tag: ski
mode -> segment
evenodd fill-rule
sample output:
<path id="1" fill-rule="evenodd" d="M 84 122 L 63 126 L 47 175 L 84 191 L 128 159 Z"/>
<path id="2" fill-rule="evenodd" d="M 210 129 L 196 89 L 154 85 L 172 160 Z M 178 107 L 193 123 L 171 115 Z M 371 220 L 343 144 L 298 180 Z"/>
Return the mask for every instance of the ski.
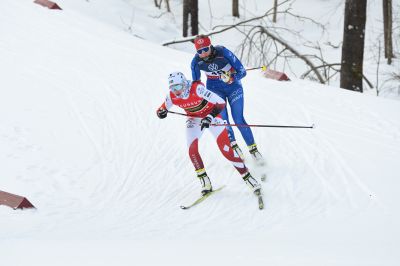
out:
<path id="1" fill-rule="evenodd" d="M 191 204 L 186 206 L 180 206 L 180 208 L 185 210 L 197 205 L 203 201 L 211 195 L 221 190 L 225 187 L 225 186 L 226 185 L 222 186 L 204 195 L 203 195 L 196 200 Z"/>
<path id="2" fill-rule="evenodd" d="M 255 191 L 255 193 L 256 197 L 257 195 L 258 201 L 258 205 L 260 210 L 262 210 L 264 208 L 264 204 L 261 192 L 262 191 L 259 190 Z"/>

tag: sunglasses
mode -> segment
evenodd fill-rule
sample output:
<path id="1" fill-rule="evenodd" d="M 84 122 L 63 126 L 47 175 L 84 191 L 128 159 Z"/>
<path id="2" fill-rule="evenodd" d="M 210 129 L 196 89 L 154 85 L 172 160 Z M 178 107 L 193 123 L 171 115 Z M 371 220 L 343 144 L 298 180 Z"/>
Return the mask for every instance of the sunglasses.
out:
<path id="1" fill-rule="evenodd" d="M 199 54 L 202 54 L 203 52 L 207 53 L 210 49 L 210 46 L 206 46 L 208 47 L 204 47 L 202 48 L 197 50 L 198 55 Z"/>
<path id="2" fill-rule="evenodd" d="M 179 92 L 179 91 L 183 90 L 184 86 L 183 84 L 174 84 L 176 85 L 171 85 L 170 88 L 171 91 L 175 93 L 175 92 Z"/>

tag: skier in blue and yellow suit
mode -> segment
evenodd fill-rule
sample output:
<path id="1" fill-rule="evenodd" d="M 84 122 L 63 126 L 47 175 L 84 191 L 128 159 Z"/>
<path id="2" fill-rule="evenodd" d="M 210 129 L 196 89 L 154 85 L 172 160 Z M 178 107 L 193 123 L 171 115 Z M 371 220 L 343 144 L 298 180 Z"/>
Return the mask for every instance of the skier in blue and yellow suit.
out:
<path id="1" fill-rule="evenodd" d="M 247 124 L 243 115 L 244 101 L 243 92 L 243 88 L 240 80 L 246 76 L 246 71 L 239 59 L 229 50 L 223 46 L 213 46 L 208 36 L 200 35 L 195 38 L 194 42 L 197 52 L 191 63 L 192 77 L 193 81 L 201 81 L 201 71 L 204 71 L 207 77 L 206 88 L 215 93 L 229 103 L 233 120 L 237 124 Z M 258 150 L 250 127 L 238 127 L 246 143 L 253 158 L 257 161 L 261 161 L 262 157 Z M 227 126 L 229 138 L 233 149 L 243 158 L 243 154 L 236 141 L 232 127 Z M 223 119 L 229 122 L 226 106 L 221 113 Z"/>

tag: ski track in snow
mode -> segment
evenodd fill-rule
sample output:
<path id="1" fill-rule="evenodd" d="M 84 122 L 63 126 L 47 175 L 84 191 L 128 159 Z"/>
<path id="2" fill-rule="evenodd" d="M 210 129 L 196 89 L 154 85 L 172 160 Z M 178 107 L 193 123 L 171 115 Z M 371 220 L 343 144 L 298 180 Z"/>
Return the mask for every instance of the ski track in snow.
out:
<path id="1" fill-rule="evenodd" d="M 370 198 L 375 195 L 371 190 L 352 170 L 348 163 L 344 162 L 340 153 L 323 134 L 317 120 L 316 129 L 299 131 L 299 129 L 271 129 L 278 131 L 283 144 L 279 149 L 280 154 L 287 154 L 283 158 L 273 158 L 291 169 L 286 172 L 275 173 L 275 169 L 269 174 L 268 181 L 274 180 L 272 193 L 280 192 L 289 195 L 295 213 L 304 216 L 312 216 L 319 212 L 329 212 L 330 208 L 339 204 L 343 207 L 350 206 L 355 210 L 367 208 L 371 203 Z M 288 106 L 290 113 L 285 112 L 291 119 L 287 124 L 296 124 L 296 121 L 304 121 L 311 124 L 314 111 L 321 112 L 322 108 L 317 109 L 306 107 L 298 101 L 290 100 L 290 97 L 278 97 L 272 101 L 281 101 L 282 106 Z M 279 122 L 282 112 L 269 109 L 266 103 L 267 117 Z M 369 133 L 378 134 L 385 132 L 385 127 L 367 128 Z M 371 114 L 362 110 L 350 110 L 348 114 L 356 113 L 361 117 Z M 356 121 L 347 122 L 347 126 L 361 124 Z M 340 105 L 347 107 L 353 106 L 350 101 Z M 338 116 L 336 122 L 347 120 L 342 116 Z M 275 96 L 270 94 L 259 98 L 268 99 Z M 271 158 L 277 155 L 272 152 L 266 156 Z M 330 112 L 328 116 L 336 116 Z M 257 105 L 263 105 L 262 100 Z M 264 147 L 265 151 L 270 147 Z M 389 128 L 394 128 L 391 124 Z"/>
<path id="2" fill-rule="evenodd" d="M 110 85 L 105 85 L 106 90 L 100 95 L 96 93 L 85 95 L 74 90 L 64 91 L 72 114 L 80 124 L 80 128 L 85 134 L 95 153 L 96 161 L 90 168 L 100 168 L 96 180 L 96 187 L 88 187 L 85 192 L 90 202 L 90 208 L 95 210 L 108 209 L 118 218 L 118 226 L 113 218 L 105 224 L 111 234 L 125 234 L 131 223 L 136 226 L 130 230 L 132 234 L 185 234 L 190 234 L 190 225 L 199 222 L 203 228 L 210 228 L 210 235 L 220 229 L 212 226 L 215 220 L 229 221 L 230 230 L 244 233 L 261 228 L 268 228 L 291 216 L 304 219 L 328 211 L 332 205 L 340 203 L 344 206 L 348 204 L 355 209 L 363 207 L 368 204 L 367 194 L 371 193 L 365 184 L 358 180 L 347 165 L 341 159 L 338 153 L 320 133 L 306 130 L 299 134 L 292 130 L 277 129 L 280 139 L 279 146 L 272 149 L 279 152 L 269 154 L 267 145 L 260 145 L 260 149 L 265 147 L 266 158 L 273 158 L 268 181 L 264 185 L 266 208 L 263 212 L 256 212 L 256 201 L 232 167 L 221 159 L 211 137 L 204 136 L 203 146 L 212 146 L 204 154 L 205 161 L 209 161 L 209 156 L 224 165 L 223 170 L 214 163 L 210 163 L 209 172 L 229 174 L 219 182 L 228 182 L 228 187 L 216 194 L 193 210 L 184 212 L 177 207 L 185 201 L 193 200 L 200 190 L 194 175 L 187 171 L 190 176 L 185 182 L 185 187 L 177 187 L 177 180 L 173 177 L 190 162 L 186 158 L 185 146 L 180 144 L 180 150 L 167 144 L 171 136 L 146 134 L 150 119 L 138 116 L 144 107 L 124 96 Z M 289 100 L 280 98 L 298 114 L 292 117 L 292 121 L 311 121 L 312 117 L 306 107 Z M 92 113 L 79 111 L 84 107 L 75 103 L 82 98 L 85 103 L 89 102 L 93 104 Z M 178 225 L 168 224 L 168 215 L 181 215 L 182 223 Z M 95 213 L 89 212 L 80 219 L 94 221 L 100 217 Z M 154 154 L 161 155 L 173 164 L 154 161 Z M 279 121 L 280 113 L 269 110 L 268 116 Z M 62 184 L 55 183 L 55 190 L 67 190 L 68 183 Z M 132 212 L 120 212 L 124 205 L 136 206 Z M 155 132 L 163 132 L 163 127 L 157 124 Z M 72 215 L 81 215 L 79 206 Z M 278 168 L 274 169 L 275 161 L 279 161 Z M 153 194 L 157 200 L 148 200 Z M 86 173 L 82 173 L 78 178 L 84 178 Z M 183 131 L 184 119 L 180 123 Z M 184 142 L 182 138 L 173 140 Z M 138 140 L 146 145 L 138 145 Z M 115 204 L 120 207 L 114 211 Z M 72 223 L 79 222 L 70 218 Z M 59 213 L 60 219 L 65 214 Z"/>

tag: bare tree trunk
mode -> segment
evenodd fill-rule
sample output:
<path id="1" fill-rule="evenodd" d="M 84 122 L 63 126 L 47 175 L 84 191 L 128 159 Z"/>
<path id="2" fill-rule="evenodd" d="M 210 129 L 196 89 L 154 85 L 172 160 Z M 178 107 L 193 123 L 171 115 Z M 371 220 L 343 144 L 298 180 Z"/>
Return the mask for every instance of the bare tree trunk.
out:
<path id="1" fill-rule="evenodd" d="M 166 0 L 166 4 L 167 12 L 171 12 L 169 1 L 170 0 Z"/>
<path id="2" fill-rule="evenodd" d="M 232 0 L 232 16 L 239 18 L 240 17 L 239 12 L 239 0 Z"/>
<path id="3" fill-rule="evenodd" d="M 198 0 L 184 0 L 183 3 L 183 37 L 187 37 L 189 33 L 189 17 L 190 19 L 191 35 L 194 36 L 194 35 L 198 35 Z"/>
<path id="4" fill-rule="evenodd" d="M 274 0 L 273 13 L 273 22 L 276 23 L 277 19 L 277 12 L 278 0 Z"/>
<path id="5" fill-rule="evenodd" d="M 191 32 L 192 36 L 198 35 L 199 31 L 198 30 L 198 0 L 191 0 Z"/>
<path id="6" fill-rule="evenodd" d="M 190 10 L 190 6 L 191 0 L 184 0 L 183 3 L 183 34 L 182 32 L 183 37 L 187 37 L 188 36 L 189 22 Z"/>
<path id="7" fill-rule="evenodd" d="M 362 80 L 363 76 L 363 62 L 364 48 L 365 34 L 366 12 L 366 6 L 367 0 L 346 0 L 345 7 L 344 32 L 343 37 L 341 66 L 340 87 L 346 89 L 361 92 L 363 92 Z"/>
<path id="8" fill-rule="evenodd" d="M 383 0 L 383 11 L 384 31 L 384 46 L 385 56 L 388 60 L 388 61 L 389 66 L 392 62 L 393 54 L 393 49 L 392 36 L 393 28 L 392 23 L 393 25 L 392 4 L 392 0 Z"/>

